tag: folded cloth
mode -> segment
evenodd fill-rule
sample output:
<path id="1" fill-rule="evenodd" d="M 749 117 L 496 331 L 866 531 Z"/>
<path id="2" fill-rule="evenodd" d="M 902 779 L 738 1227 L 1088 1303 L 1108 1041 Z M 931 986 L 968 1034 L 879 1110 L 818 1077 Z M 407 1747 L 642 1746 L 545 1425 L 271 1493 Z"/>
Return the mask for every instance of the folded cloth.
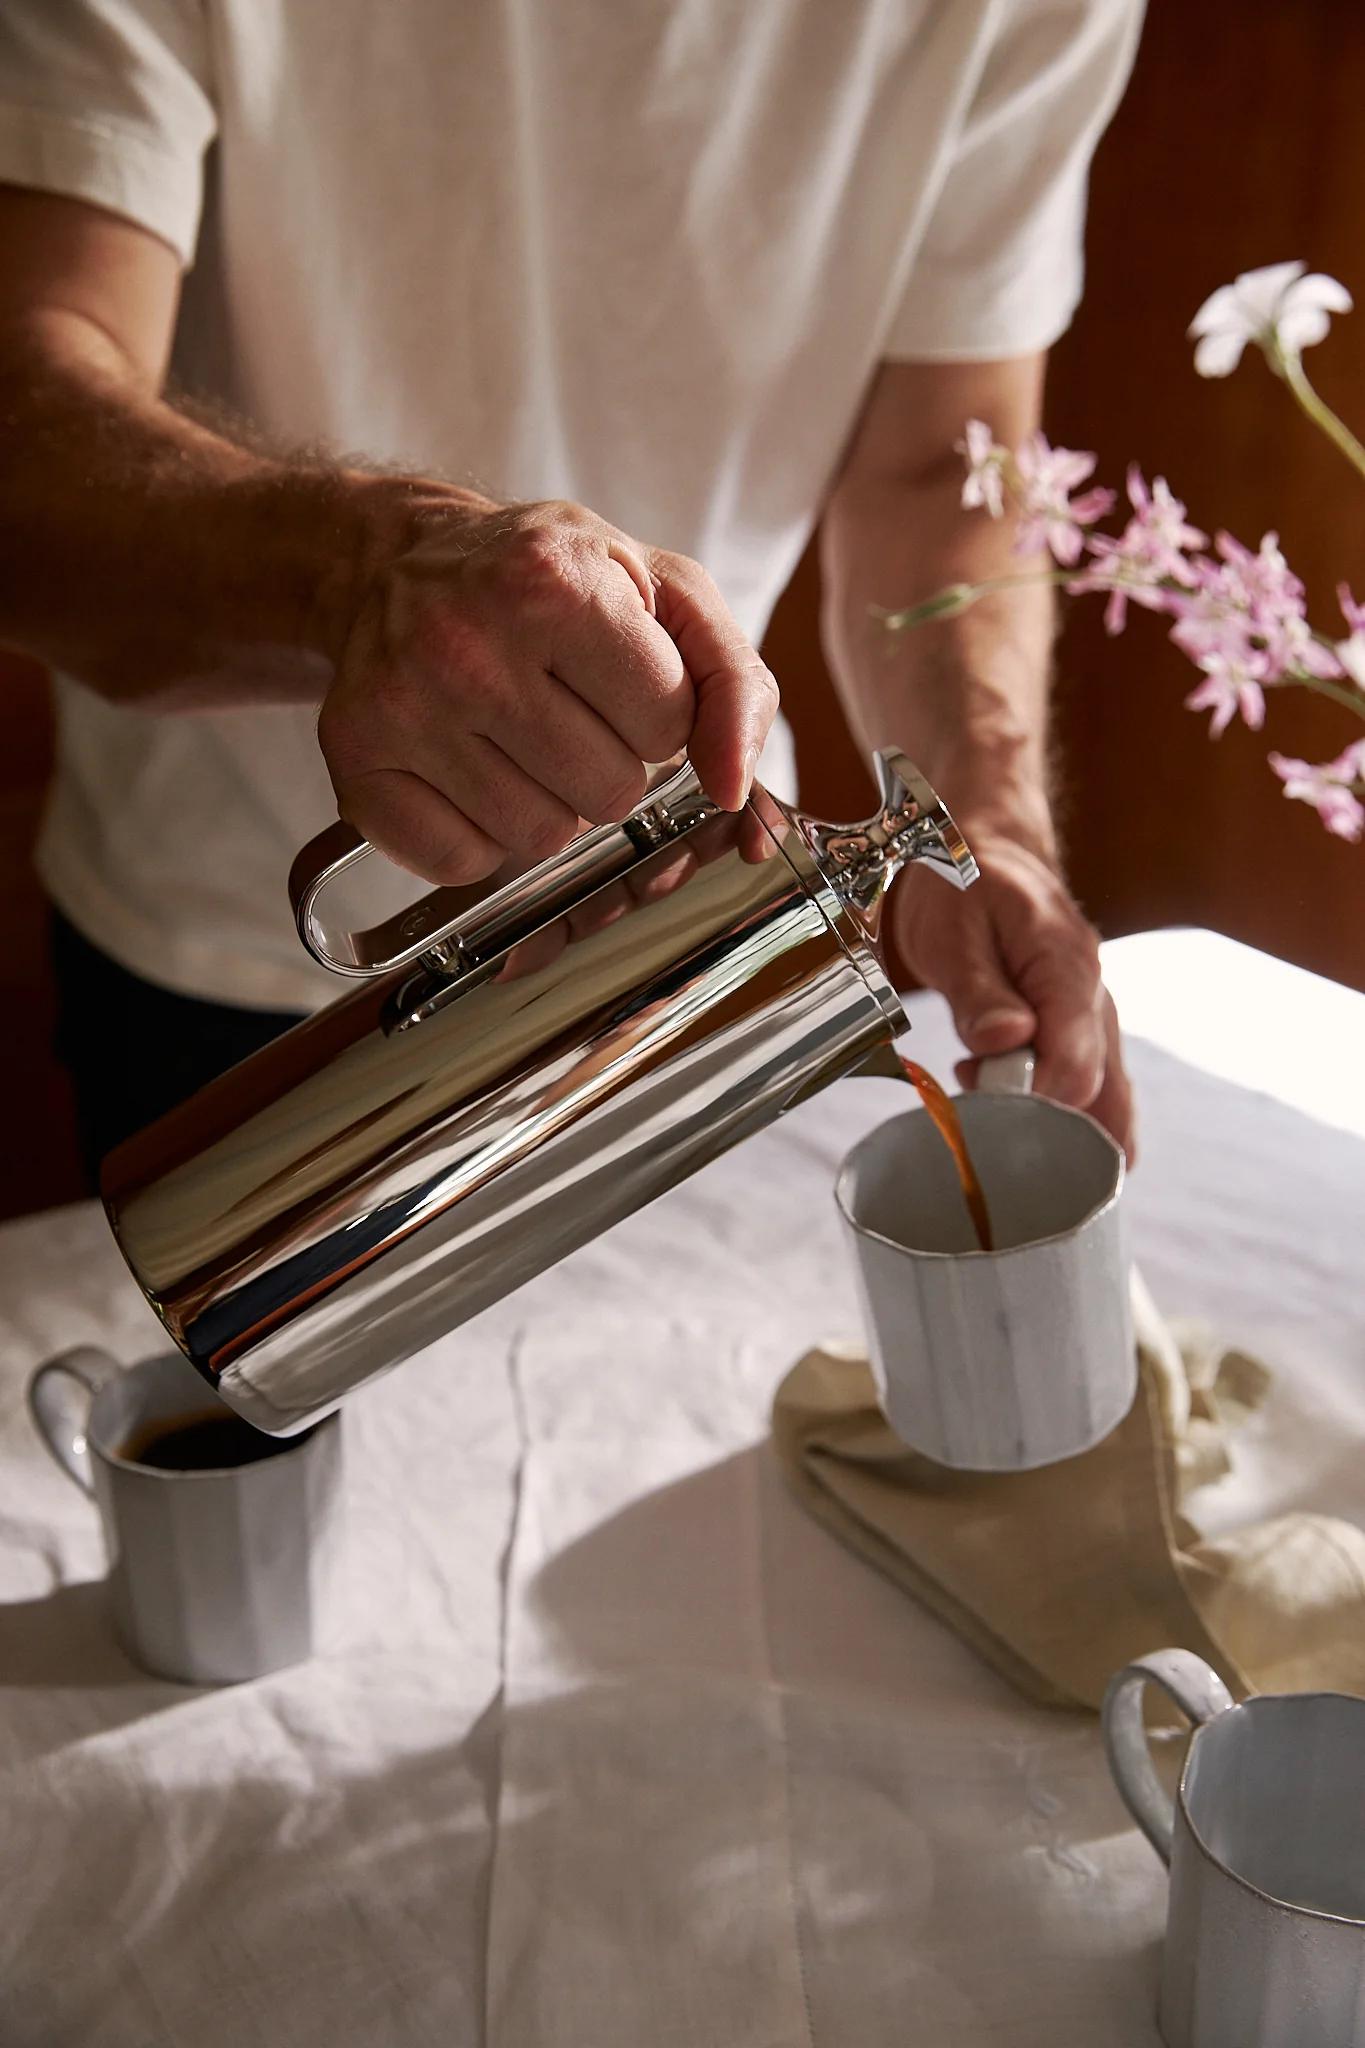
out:
<path id="1" fill-rule="evenodd" d="M 1111 1674 L 1137 1655 L 1168 1644 L 1192 1649 L 1215 1667 L 1235 1694 L 1313 1688 L 1365 1694 L 1365 1532 L 1336 1518 L 1300 1513 L 1262 1522 L 1215 1541 L 1202 1541 L 1181 1508 L 1188 1493 L 1228 1469 L 1227 1431 L 1259 1405 L 1269 1381 L 1265 1368 L 1239 1351 L 1220 1348 L 1199 1330 L 1168 1328 L 1136 1274 L 1132 1296 L 1140 1366 L 1139 1395 L 1125 1420 L 1101 1443 L 1077 1457 L 1041 1469 L 1000 1475 L 947 1470 L 904 1446 L 882 1416 L 868 1360 L 852 1348 L 826 1346 L 807 1353 L 781 1383 L 773 1404 L 773 1440 L 786 1475 L 802 1503 L 832 1532 L 930 1608 L 1023 1693 L 1047 1705 L 1096 1708 Z"/>

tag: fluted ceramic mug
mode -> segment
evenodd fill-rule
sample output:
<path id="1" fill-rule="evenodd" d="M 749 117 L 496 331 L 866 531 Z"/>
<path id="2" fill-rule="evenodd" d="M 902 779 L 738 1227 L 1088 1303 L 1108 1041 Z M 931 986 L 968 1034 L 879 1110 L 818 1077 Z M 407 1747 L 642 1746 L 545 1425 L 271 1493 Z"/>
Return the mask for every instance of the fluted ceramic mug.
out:
<path id="1" fill-rule="evenodd" d="M 1188 1651 L 1167 1648 L 1137 1660 L 1110 1682 L 1102 1718 L 1111 1768 L 1124 1802 L 1172 1873 L 1157 2018 L 1166 2048 L 1361 2048 L 1365 2041 L 1365 1699 L 1329 1693 L 1255 1697 L 1237 1706 L 1211 1667 Z M 1173 1805 L 1154 1771 L 1143 1720 L 1143 1692 L 1155 1682 L 1196 1725 Z"/>
<path id="2" fill-rule="evenodd" d="M 340 1534 L 340 1418 L 334 1414 L 292 1439 L 262 1438 L 269 1455 L 216 1469 L 183 1469 L 139 1462 L 137 1448 L 155 1434 L 213 1417 L 246 1427 L 179 1354 L 156 1357 L 124 1369 L 92 1346 L 76 1348 L 38 1367 L 29 1384 L 29 1406 L 39 1434 L 64 1472 L 97 1502 L 105 1533 L 114 1622 L 128 1656 L 152 1674 L 194 1684 L 224 1684 L 255 1678 L 308 1657 L 316 1646 L 318 1612 Z"/>
<path id="3" fill-rule="evenodd" d="M 912 1110 L 875 1128 L 850 1151 L 836 1179 L 836 1200 L 854 1258 L 872 1365 L 884 1414 L 903 1442 L 938 1463 L 963 1470 L 1016 1471 L 1056 1462 L 1088 1450 L 1118 1425 L 1136 1397 L 1137 1371 L 1121 1204 L 1125 1155 L 1096 1120 L 1031 1094 L 1033 1054 L 1024 1052 L 982 1061 L 977 1089 L 955 1103 L 992 1217 L 995 1250 L 979 1250 L 948 1149 L 924 1110 Z"/>

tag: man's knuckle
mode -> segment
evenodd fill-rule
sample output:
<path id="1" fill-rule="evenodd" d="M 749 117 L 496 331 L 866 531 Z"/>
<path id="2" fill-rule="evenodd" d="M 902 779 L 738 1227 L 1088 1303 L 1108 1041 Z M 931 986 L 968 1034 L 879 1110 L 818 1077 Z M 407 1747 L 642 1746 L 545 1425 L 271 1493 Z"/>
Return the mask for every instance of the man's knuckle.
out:
<path id="1" fill-rule="evenodd" d="M 573 529 L 584 531 L 598 528 L 602 523 L 594 513 L 576 501 L 564 499 L 543 500 L 532 509 L 539 514 L 540 523 L 556 530 Z"/>
<path id="2" fill-rule="evenodd" d="M 700 563 L 685 555 L 666 549 L 653 550 L 651 560 L 657 572 L 671 582 L 694 590 L 710 580 Z"/>
<path id="3" fill-rule="evenodd" d="M 595 823 L 618 822 L 636 808 L 645 793 L 646 777 L 643 764 L 636 764 L 632 770 L 602 775 L 594 788 L 590 799 L 591 809 L 583 814 Z"/>
<path id="4" fill-rule="evenodd" d="M 749 682 L 751 694 L 760 700 L 763 706 L 775 715 L 780 703 L 780 689 L 775 676 L 756 656 L 752 664 Z"/>
<path id="5" fill-rule="evenodd" d="M 1088 1100 L 1098 1087 L 1102 1072 L 1102 1064 L 1097 1051 L 1079 1046 L 1062 1048 L 1054 1060 L 1054 1070 L 1059 1086 L 1073 1099 Z"/>
<path id="6" fill-rule="evenodd" d="M 520 526 L 500 543 L 491 571 L 496 589 L 520 609 L 535 612 L 556 611 L 581 599 L 582 583 L 574 542 L 562 525 L 542 520 Z"/>
<path id="7" fill-rule="evenodd" d="M 540 807 L 526 807 L 511 824 L 508 835 L 516 851 L 535 861 L 546 859 L 562 849 L 574 835 L 575 822 L 566 813 Z"/>
<path id="8" fill-rule="evenodd" d="M 1100 939 L 1098 932 L 1084 920 L 1080 920 L 1073 944 L 1074 958 L 1087 984 L 1093 991 L 1098 989 L 1101 978 Z"/>
<path id="9" fill-rule="evenodd" d="M 667 760 L 686 746 L 691 736 L 694 718 L 694 708 L 690 698 L 679 693 L 671 693 L 667 696 L 641 706 L 638 716 L 638 729 L 641 739 L 642 751 L 648 759 L 659 761 Z"/>
<path id="10" fill-rule="evenodd" d="M 493 871 L 497 863 L 492 851 L 465 837 L 451 842 L 438 848 L 428 864 L 428 871 L 432 880 L 442 886 L 460 886 L 481 880 Z"/>

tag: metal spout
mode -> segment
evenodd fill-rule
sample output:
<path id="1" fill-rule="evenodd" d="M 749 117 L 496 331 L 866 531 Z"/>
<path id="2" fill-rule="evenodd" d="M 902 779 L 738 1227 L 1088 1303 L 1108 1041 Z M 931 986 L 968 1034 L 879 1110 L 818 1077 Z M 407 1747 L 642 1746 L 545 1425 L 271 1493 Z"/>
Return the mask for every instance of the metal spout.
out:
<path id="1" fill-rule="evenodd" d="M 909 862 L 924 862 L 960 890 L 978 880 L 979 867 L 949 811 L 913 763 L 897 749 L 878 749 L 872 760 L 882 802 L 880 810 L 863 823 L 832 826 L 796 813 L 794 819 L 827 880 L 852 912 L 859 916 L 872 939 L 876 938 L 881 902 L 895 877 Z"/>

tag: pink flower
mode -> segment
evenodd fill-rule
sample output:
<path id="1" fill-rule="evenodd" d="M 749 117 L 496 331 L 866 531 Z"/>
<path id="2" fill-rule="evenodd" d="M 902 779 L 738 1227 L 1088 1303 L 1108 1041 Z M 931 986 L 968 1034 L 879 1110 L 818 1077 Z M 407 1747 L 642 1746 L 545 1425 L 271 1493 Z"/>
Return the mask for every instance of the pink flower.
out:
<path id="1" fill-rule="evenodd" d="M 1111 592 L 1105 613 L 1105 629 L 1113 635 L 1124 629 L 1128 600 L 1153 609 L 1170 609 L 1170 592 L 1162 587 L 1166 581 L 1193 588 L 1198 578 L 1185 550 L 1206 545 L 1207 535 L 1187 523 L 1185 505 L 1174 498 L 1165 479 L 1157 477 L 1149 488 L 1136 464 L 1129 466 L 1126 485 L 1133 512 L 1121 536 L 1092 535 L 1086 544 L 1094 560 L 1070 590 L 1075 593 L 1106 588 Z"/>
<path id="2" fill-rule="evenodd" d="M 1343 581 L 1337 587 L 1337 596 L 1341 611 L 1349 632 L 1352 636 L 1365 633 L 1365 605 L 1355 601 L 1348 585 Z"/>
<path id="3" fill-rule="evenodd" d="M 1273 684 L 1297 672 L 1327 677 L 1340 675 L 1341 666 L 1332 650 L 1317 639 L 1307 621 L 1302 583 L 1289 568 L 1274 533 L 1265 534 L 1256 554 L 1225 532 L 1219 532 L 1215 544 L 1221 560 L 1216 563 L 1205 557 L 1195 564 L 1195 587 L 1189 596 L 1173 594 L 1168 607 L 1178 616 L 1171 637 L 1193 661 L 1210 654 L 1228 662 L 1256 653 L 1265 656 L 1262 679 Z"/>
<path id="4" fill-rule="evenodd" d="M 1269 763 L 1285 784 L 1284 796 L 1312 804 L 1328 831 L 1349 841 L 1358 842 L 1365 831 L 1365 810 L 1353 785 L 1359 785 L 1365 777 L 1365 741 L 1356 741 L 1332 762 L 1317 765 L 1271 753 Z"/>
<path id="5" fill-rule="evenodd" d="M 1018 449 L 1014 461 L 1022 518 L 1015 547 L 1023 554 L 1046 547 L 1060 564 L 1068 567 L 1079 560 L 1084 542 L 1083 529 L 1105 515 L 1115 502 L 1114 492 L 1098 486 L 1077 499 L 1071 494 L 1093 474 L 1097 459 L 1094 453 L 1052 448 L 1040 432 L 1033 433 Z"/>
<path id="6" fill-rule="evenodd" d="M 1218 739 L 1239 712 L 1249 728 L 1258 729 L 1264 724 L 1265 704 L 1262 686 L 1263 676 L 1257 669 L 1257 657 L 1239 654 L 1231 657 L 1221 654 L 1203 656 L 1198 663 L 1207 678 L 1184 700 L 1187 709 L 1212 711 L 1209 738 Z"/>
<path id="7" fill-rule="evenodd" d="M 961 503 L 964 509 L 985 508 L 993 519 L 1002 517 L 1004 510 L 1003 466 L 1008 457 L 1008 450 L 995 442 L 990 429 L 983 421 L 973 419 L 966 422 L 963 440 L 955 444 L 956 450 L 964 455 L 968 466 L 968 473 L 963 485 Z"/>

